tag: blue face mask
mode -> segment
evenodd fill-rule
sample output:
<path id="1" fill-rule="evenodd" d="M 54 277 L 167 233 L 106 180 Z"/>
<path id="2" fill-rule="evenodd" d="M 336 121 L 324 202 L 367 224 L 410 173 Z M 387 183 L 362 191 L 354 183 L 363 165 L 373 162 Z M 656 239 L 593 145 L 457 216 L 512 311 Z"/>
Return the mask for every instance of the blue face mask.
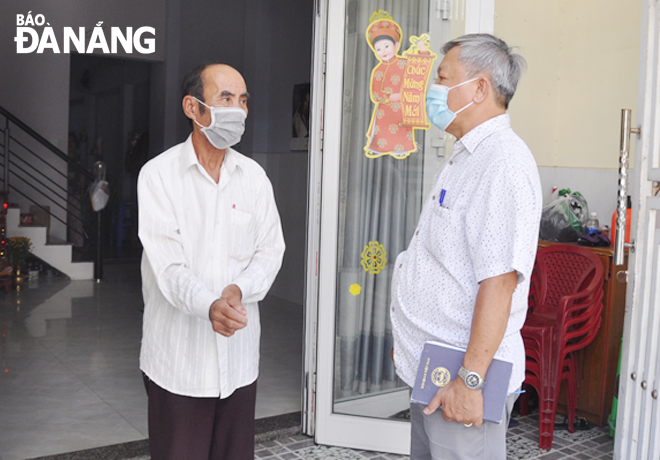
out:
<path id="1" fill-rule="evenodd" d="M 479 77 L 474 78 L 450 87 L 444 85 L 432 84 L 426 96 L 426 102 L 427 116 L 432 123 L 440 129 L 445 130 L 454 120 L 458 114 L 473 104 L 473 101 L 454 113 L 448 108 L 447 101 L 448 92 L 450 90 L 478 79 Z"/>

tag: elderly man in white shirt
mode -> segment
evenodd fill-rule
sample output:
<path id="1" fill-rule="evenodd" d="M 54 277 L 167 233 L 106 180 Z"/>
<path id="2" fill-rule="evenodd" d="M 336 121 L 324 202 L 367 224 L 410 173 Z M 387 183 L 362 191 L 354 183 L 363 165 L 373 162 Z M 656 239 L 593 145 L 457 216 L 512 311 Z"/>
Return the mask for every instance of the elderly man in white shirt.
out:
<path id="1" fill-rule="evenodd" d="M 452 155 L 435 181 L 408 249 L 398 256 L 392 286 L 391 312 L 394 340 L 394 359 L 398 375 L 412 388 L 425 340 L 435 340 L 466 349 L 460 375 L 438 391 L 427 407 L 411 403 L 412 435 L 411 460 L 432 459 L 506 459 L 506 430 L 516 394 L 508 396 L 501 425 L 483 421 L 483 378 L 494 356 L 514 363 L 509 391 L 514 394 L 524 381 L 525 355 L 520 330 L 525 320 L 530 276 L 535 258 L 542 205 L 542 196 L 537 166 L 527 146 L 511 129 L 507 109 L 525 64 L 502 40 L 487 34 L 472 34 L 450 41 L 441 49 L 445 55 L 438 69 L 438 78 L 427 94 L 428 117 L 434 124 L 457 138 Z"/>
<path id="2" fill-rule="evenodd" d="M 192 120 L 193 131 L 186 141 L 169 149 L 145 164 L 138 178 L 139 236 L 144 248 L 142 263 L 143 291 L 145 305 L 140 363 L 149 399 L 149 435 L 152 460 L 254 459 L 254 417 L 259 357 L 260 324 L 258 302 L 264 298 L 280 268 L 284 250 L 283 235 L 271 185 L 263 169 L 255 162 L 232 149 L 243 133 L 248 109 L 246 84 L 239 72 L 223 63 L 196 67 L 186 77 L 183 84 L 183 111 Z"/>

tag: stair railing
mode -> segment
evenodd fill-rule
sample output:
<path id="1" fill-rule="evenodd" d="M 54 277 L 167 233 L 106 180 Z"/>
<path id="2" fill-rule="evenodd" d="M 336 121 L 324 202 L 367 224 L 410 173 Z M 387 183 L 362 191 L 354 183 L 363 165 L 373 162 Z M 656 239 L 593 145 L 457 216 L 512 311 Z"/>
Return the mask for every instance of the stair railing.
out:
<path id="1" fill-rule="evenodd" d="M 94 175 L 6 109 L 0 105 L 0 114 L 4 119 L 0 118 L 0 165 L 2 172 L 0 179 L 0 190 L 8 190 L 11 196 L 19 196 L 24 200 L 50 214 L 50 218 L 62 223 L 67 229 L 67 241 L 72 244 L 75 239 L 74 251 L 78 260 L 95 260 L 94 274 L 97 280 L 101 279 L 102 267 L 99 232 L 100 222 L 89 204 L 88 190 L 94 179 Z"/>

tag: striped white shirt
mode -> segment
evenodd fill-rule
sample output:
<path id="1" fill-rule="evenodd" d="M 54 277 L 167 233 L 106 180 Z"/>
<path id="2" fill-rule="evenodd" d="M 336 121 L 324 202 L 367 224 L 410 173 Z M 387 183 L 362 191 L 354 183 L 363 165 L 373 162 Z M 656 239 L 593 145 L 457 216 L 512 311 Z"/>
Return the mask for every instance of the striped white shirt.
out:
<path id="1" fill-rule="evenodd" d="M 525 353 L 520 331 L 526 317 L 529 280 L 535 259 L 542 206 L 542 197 L 538 168 L 529 149 L 510 127 L 509 115 L 505 114 L 486 121 L 473 129 L 456 142 L 454 152 L 437 178 L 420 216 L 419 224 L 407 250 L 398 255 L 393 276 L 391 314 L 393 329 L 396 370 L 403 381 L 413 387 L 424 341 L 435 340 L 466 349 L 469 342 L 474 309 L 480 281 L 516 270 L 518 274 L 518 284 L 513 295 L 510 316 L 504 337 L 495 357 L 513 362 L 513 372 L 509 388 L 512 392 L 522 384 L 525 372 Z"/>
<path id="2" fill-rule="evenodd" d="M 148 162 L 141 170 L 138 180 L 139 236 L 144 248 L 142 263 L 143 294 L 145 303 L 140 368 L 155 383 L 172 393 L 196 397 L 228 397 L 238 388 L 251 384 L 258 377 L 260 328 L 258 302 L 264 298 L 280 268 L 284 250 L 283 235 L 271 185 L 264 170 L 254 161 L 231 149 L 227 150 L 217 185 L 199 163 L 190 137 L 183 143 L 175 146 Z M 248 325 L 228 338 L 213 331 L 209 315 L 210 306 L 229 284 L 236 284 L 242 290 L 242 302 L 248 313 Z"/>

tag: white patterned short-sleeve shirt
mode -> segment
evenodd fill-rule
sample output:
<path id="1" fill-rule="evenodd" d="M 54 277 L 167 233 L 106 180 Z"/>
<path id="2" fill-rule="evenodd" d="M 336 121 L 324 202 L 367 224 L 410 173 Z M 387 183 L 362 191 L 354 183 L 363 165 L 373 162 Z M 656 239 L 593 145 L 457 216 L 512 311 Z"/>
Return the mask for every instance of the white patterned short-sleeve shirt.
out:
<path id="1" fill-rule="evenodd" d="M 524 379 L 525 367 L 524 347 L 520 332 L 526 316 L 530 276 L 535 259 L 542 206 L 542 195 L 537 165 L 528 147 L 511 129 L 509 115 L 505 114 L 489 120 L 474 128 L 455 143 L 454 152 L 436 179 L 421 214 L 418 226 L 407 250 L 398 255 L 393 279 L 391 313 L 397 374 L 409 385 L 413 386 L 424 341 L 434 340 L 465 348 L 469 342 L 473 314 L 480 281 L 516 270 L 518 283 L 513 295 L 511 313 L 504 337 L 495 357 L 513 362 L 510 391 L 517 389 Z"/>

